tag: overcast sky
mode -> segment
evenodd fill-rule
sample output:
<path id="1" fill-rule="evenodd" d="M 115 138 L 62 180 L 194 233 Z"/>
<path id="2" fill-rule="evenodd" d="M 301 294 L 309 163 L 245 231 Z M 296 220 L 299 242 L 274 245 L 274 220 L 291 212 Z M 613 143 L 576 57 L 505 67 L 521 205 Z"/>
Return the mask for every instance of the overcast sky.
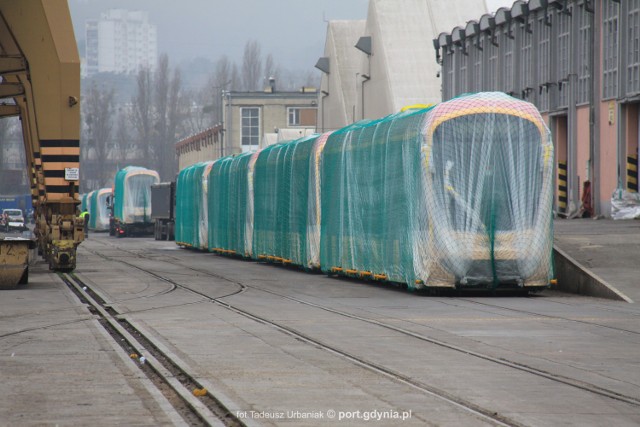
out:
<path id="1" fill-rule="evenodd" d="M 87 19 L 97 19 L 102 11 L 115 8 L 134 10 L 145 10 L 149 12 L 151 22 L 158 26 L 159 52 L 168 54 L 173 63 L 199 57 L 215 60 L 224 53 L 234 60 L 240 60 L 245 43 L 252 38 L 259 41 L 264 55 L 272 53 L 277 63 L 288 69 L 312 69 L 317 59 L 323 53 L 326 33 L 326 20 L 343 19 L 366 19 L 368 0 L 72 0 L 68 0 L 78 41 L 85 40 L 84 24 Z M 513 1 L 487 0 L 489 10 L 494 11 L 500 6 L 511 5 Z"/>

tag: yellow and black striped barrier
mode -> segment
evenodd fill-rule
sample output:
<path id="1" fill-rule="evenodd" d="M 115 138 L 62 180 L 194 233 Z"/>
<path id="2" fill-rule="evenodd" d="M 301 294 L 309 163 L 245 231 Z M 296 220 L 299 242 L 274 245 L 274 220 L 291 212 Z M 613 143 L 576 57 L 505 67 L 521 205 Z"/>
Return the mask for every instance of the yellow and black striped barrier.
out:
<path id="1" fill-rule="evenodd" d="M 638 155 L 631 155 L 627 157 L 627 189 L 629 192 L 638 193 Z"/>
<path id="2" fill-rule="evenodd" d="M 560 160 L 558 163 L 558 207 L 560 212 L 566 212 L 568 199 L 567 196 L 567 161 L 561 162 Z"/>

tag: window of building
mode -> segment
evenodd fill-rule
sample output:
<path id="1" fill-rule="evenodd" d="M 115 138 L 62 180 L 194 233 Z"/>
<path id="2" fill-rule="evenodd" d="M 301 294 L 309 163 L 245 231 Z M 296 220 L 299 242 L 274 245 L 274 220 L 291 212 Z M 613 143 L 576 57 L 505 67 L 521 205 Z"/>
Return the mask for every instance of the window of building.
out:
<path id="1" fill-rule="evenodd" d="M 532 24 L 530 23 L 522 23 L 520 26 L 519 33 L 521 36 L 522 43 L 521 48 L 521 67 L 520 74 L 522 78 L 523 99 L 531 101 L 535 95 L 533 89 L 533 65 L 532 60 L 533 40 L 532 33 L 527 30 L 527 26 Z"/>
<path id="2" fill-rule="evenodd" d="M 590 42 L 591 36 L 590 12 L 586 11 L 584 5 L 578 9 L 579 13 L 579 45 L 578 49 L 579 53 L 578 64 L 578 84 L 577 103 L 589 103 L 590 85 L 590 62 L 592 46 Z"/>
<path id="3" fill-rule="evenodd" d="M 462 49 L 458 49 L 456 53 L 456 57 L 458 61 L 459 65 L 459 75 L 457 80 L 456 93 L 457 95 L 468 92 L 468 62 L 469 42 L 465 40 L 465 54 Z"/>
<path id="4" fill-rule="evenodd" d="M 491 38 L 488 36 L 489 38 L 486 43 L 487 48 L 489 51 L 489 66 L 488 85 L 488 89 L 494 91 L 499 89 L 499 78 L 500 74 L 498 64 L 498 55 L 499 51 L 498 47 L 491 42 Z M 496 35 L 496 39 L 498 39 L 499 35 Z"/>
<path id="5" fill-rule="evenodd" d="M 259 133 L 260 109 L 257 107 L 246 107 L 241 109 L 241 142 L 243 146 L 257 146 L 259 143 Z"/>
<path id="6" fill-rule="evenodd" d="M 514 40 L 510 36 L 510 31 L 509 27 L 506 27 L 503 33 L 501 46 L 503 50 L 504 58 L 503 57 L 504 76 L 503 87 L 505 92 L 513 92 L 514 88 L 513 83 L 513 58 Z M 511 23 L 507 23 L 506 26 L 511 26 Z"/>
<path id="7" fill-rule="evenodd" d="M 476 45 L 471 48 L 471 52 L 473 52 L 473 81 L 471 82 L 471 86 L 473 91 L 478 92 L 483 90 L 483 56 L 484 42 L 483 37 L 479 36 L 475 37 L 480 37 L 479 40 L 473 40 L 474 45 Z"/>
<path id="8" fill-rule="evenodd" d="M 618 24 L 619 4 L 612 1 L 605 1 L 603 4 L 603 63 L 603 99 L 609 99 L 617 97 L 618 87 L 617 88 L 618 72 Z"/>
<path id="9" fill-rule="evenodd" d="M 640 0 L 629 0 L 628 21 L 628 51 L 627 56 L 628 60 L 627 71 L 627 95 L 635 94 L 640 92 Z"/>
<path id="10" fill-rule="evenodd" d="M 557 15 L 558 27 L 558 52 L 556 64 L 557 74 L 557 80 L 559 81 L 558 94 L 558 107 L 563 108 L 568 108 L 569 92 L 569 75 L 570 41 L 571 15 L 562 12 Z M 573 5 L 568 4 L 568 11 L 572 13 Z"/>
<path id="11" fill-rule="evenodd" d="M 302 107 L 288 107 L 287 110 L 288 121 L 288 126 L 315 126 L 316 122 L 316 108 Z"/>
<path id="12" fill-rule="evenodd" d="M 443 59 L 443 67 L 446 71 L 446 75 L 443 75 L 446 79 L 443 86 L 445 87 L 444 99 L 449 99 L 455 96 L 454 89 L 454 74 L 455 68 L 454 57 L 454 51 L 452 48 L 451 50 L 447 49 L 447 52 Z"/>
<path id="13" fill-rule="evenodd" d="M 293 108 L 289 107 L 288 110 L 288 125 L 291 126 L 299 126 L 300 124 L 300 109 L 298 108 Z"/>
<path id="14" fill-rule="evenodd" d="M 550 49 L 551 27 L 546 22 L 549 16 L 540 16 L 537 20 L 538 34 L 539 39 L 538 46 L 538 57 L 537 61 L 538 69 L 539 97 L 539 104 L 538 106 L 541 111 L 549 111 L 549 92 L 552 87 L 548 84 L 551 82 L 550 63 Z"/>

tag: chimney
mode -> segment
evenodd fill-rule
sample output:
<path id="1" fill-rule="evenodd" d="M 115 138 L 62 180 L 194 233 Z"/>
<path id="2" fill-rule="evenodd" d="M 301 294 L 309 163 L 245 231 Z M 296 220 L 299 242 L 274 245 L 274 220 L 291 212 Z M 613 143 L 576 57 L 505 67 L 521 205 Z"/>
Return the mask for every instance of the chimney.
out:
<path id="1" fill-rule="evenodd" d="M 271 93 L 275 93 L 276 90 L 275 79 L 272 75 L 270 78 L 269 76 L 269 83 L 271 91 Z"/>

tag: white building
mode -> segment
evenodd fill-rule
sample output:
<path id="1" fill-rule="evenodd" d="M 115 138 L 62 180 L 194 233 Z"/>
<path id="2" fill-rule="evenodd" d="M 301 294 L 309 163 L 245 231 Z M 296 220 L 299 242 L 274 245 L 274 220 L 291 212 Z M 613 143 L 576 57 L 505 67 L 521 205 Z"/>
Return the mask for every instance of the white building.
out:
<path id="1" fill-rule="evenodd" d="M 360 63 L 360 57 L 354 47 L 364 32 L 366 20 L 348 21 L 342 21 L 332 21 L 328 22 L 324 56 L 318 62 L 316 67 L 322 70 L 321 87 L 319 98 L 318 131 L 322 132 L 342 128 L 355 121 L 356 86 Z"/>
<path id="2" fill-rule="evenodd" d="M 101 72 L 125 73 L 129 74 L 138 72 L 139 68 L 146 68 L 155 69 L 157 62 L 157 27 L 149 22 L 147 11 L 130 11 L 122 9 L 114 9 L 102 13 L 99 20 L 91 20 L 86 22 L 86 67 L 85 74 L 90 75 Z"/>
<path id="3" fill-rule="evenodd" d="M 361 21 L 351 21 L 351 31 L 341 29 L 339 23 L 329 23 L 324 56 L 316 67 L 324 72 L 319 100 L 319 128 L 323 127 L 323 117 L 326 130 L 344 125 L 345 109 L 349 123 L 362 119 L 375 119 L 397 112 L 406 105 L 436 103 L 442 100 L 439 66 L 435 61 L 435 52 L 432 40 L 441 33 L 487 12 L 485 0 L 370 0 L 367 19 L 363 29 Z M 341 109 L 333 107 L 341 102 L 345 104 Z M 359 36 L 354 41 L 354 35 L 359 32 Z M 342 45 L 349 49 L 338 49 Z"/>

